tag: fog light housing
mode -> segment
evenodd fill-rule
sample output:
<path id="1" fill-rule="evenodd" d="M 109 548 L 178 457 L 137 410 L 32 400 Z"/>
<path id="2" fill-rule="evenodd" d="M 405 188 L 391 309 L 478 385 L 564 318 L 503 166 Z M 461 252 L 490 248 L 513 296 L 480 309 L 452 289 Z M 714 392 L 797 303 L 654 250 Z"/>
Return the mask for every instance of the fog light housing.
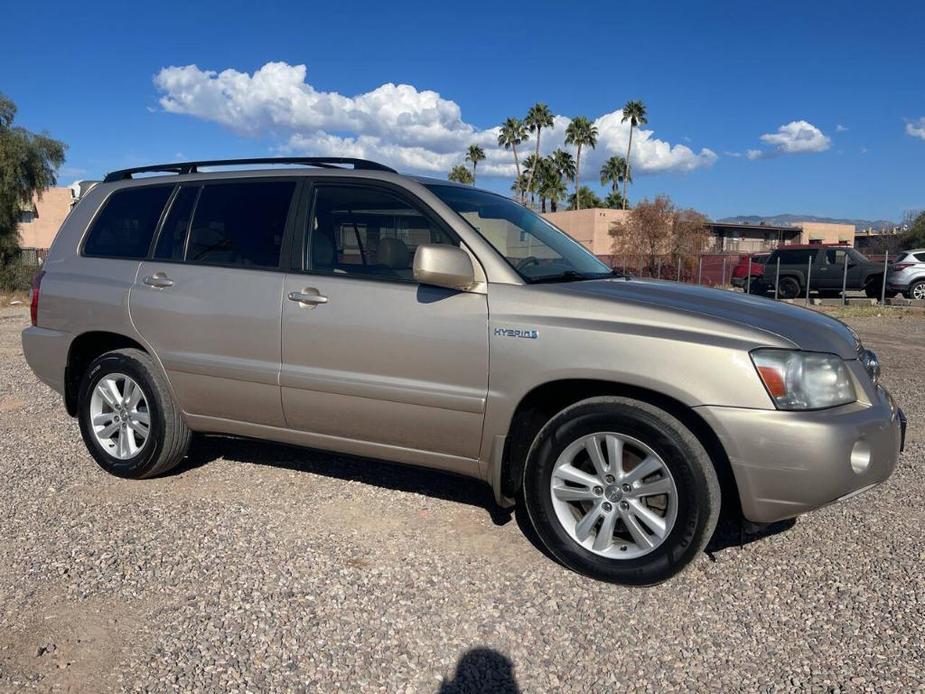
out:
<path id="1" fill-rule="evenodd" d="M 853 446 L 850 457 L 850 463 L 853 471 L 857 474 L 863 474 L 870 466 L 872 454 L 870 444 L 863 439 L 859 439 Z"/>

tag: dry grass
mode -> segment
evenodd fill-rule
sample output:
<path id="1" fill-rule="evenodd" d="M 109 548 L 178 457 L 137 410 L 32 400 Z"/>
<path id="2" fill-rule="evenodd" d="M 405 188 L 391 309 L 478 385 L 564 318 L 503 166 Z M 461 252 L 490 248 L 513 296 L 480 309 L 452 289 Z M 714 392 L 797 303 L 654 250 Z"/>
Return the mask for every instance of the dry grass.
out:
<path id="1" fill-rule="evenodd" d="M 809 307 L 838 319 L 855 318 L 868 318 L 872 317 L 904 320 L 925 320 L 925 309 L 919 307 L 887 306 L 870 305 L 826 306 L 813 305 Z"/>
<path id="2" fill-rule="evenodd" d="M 15 301 L 22 302 L 22 305 L 28 306 L 29 300 L 28 292 L 0 292 L 0 308 L 12 306 Z"/>

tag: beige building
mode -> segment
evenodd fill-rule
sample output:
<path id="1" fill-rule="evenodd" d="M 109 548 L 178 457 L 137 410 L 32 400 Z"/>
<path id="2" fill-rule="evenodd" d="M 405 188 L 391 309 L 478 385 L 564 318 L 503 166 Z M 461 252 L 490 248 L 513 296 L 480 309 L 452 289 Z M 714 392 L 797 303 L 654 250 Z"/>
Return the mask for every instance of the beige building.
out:
<path id="1" fill-rule="evenodd" d="M 44 191 L 41 197 L 34 197 L 31 206 L 22 213 L 18 229 L 20 236 L 20 247 L 26 249 L 48 249 L 70 209 L 73 198 L 71 188 L 65 187 L 55 187 Z"/>
<path id="2" fill-rule="evenodd" d="M 779 246 L 795 244 L 854 244 L 855 230 L 854 225 L 816 222 L 800 222 L 791 226 L 756 225 L 714 222 L 709 224 L 712 242 L 704 251 L 708 253 L 746 253 L 765 252 Z M 542 214 L 545 218 L 580 242 L 597 256 L 610 256 L 613 252 L 613 239 L 609 232 L 614 224 L 623 222 L 631 212 L 622 210 L 593 208 L 577 211 L 564 211 Z"/>
<path id="3" fill-rule="evenodd" d="M 577 240 L 596 255 L 610 255 L 613 239 L 609 233 L 612 225 L 625 221 L 630 211 L 601 208 L 591 208 L 577 211 L 561 211 L 545 213 L 542 216 Z"/>

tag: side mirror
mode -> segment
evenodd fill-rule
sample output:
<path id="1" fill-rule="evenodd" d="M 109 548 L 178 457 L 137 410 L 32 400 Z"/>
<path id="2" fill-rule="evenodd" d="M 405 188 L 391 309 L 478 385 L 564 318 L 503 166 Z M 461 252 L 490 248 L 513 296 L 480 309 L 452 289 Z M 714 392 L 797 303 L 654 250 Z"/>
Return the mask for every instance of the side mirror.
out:
<path id="1" fill-rule="evenodd" d="M 421 244 L 417 249 L 414 257 L 413 268 L 414 279 L 419 283 L 457 290 L 468 290 L 475 282 L 475 274 L 471 259 L 467 253 L 458 247 L 442 244 Z"/>

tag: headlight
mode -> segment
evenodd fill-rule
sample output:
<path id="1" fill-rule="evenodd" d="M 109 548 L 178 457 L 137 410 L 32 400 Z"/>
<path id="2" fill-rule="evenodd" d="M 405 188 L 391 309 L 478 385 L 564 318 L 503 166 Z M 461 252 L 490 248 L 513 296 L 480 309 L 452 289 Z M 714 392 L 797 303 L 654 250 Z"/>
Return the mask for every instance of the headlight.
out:
<path id="1" fill-rule="evenodd" d="M 771 349 L 761 349 L 750 352 L 753 362 L 767 390 L 780 410 L 804 410 L 821 409 L 854 402 L 857 398 L 847 367 L 841 357 L 831 354 Z"/>
<path id="2" fill-rule="evenodd" d="M 862 348 L 859 352 L 859 359 L 870 377 L 873 384 L 875 385 L 879 384 L 881 369 L 878 357 L 872 350 Z"/>

